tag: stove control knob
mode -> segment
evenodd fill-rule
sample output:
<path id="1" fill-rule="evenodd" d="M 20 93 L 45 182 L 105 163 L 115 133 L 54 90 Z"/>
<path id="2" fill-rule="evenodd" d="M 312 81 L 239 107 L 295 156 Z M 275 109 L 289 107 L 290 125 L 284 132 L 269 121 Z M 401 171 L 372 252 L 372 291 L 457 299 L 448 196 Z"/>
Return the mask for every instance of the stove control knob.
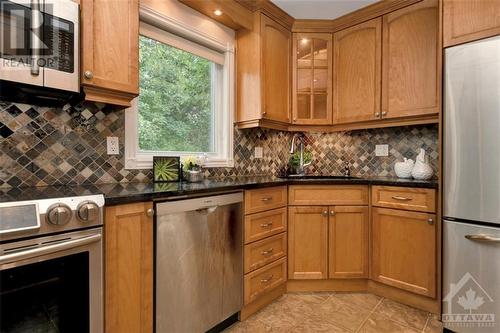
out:
<path id="1" fill-rule="evenodd" d="M 72 211 L 70 207 L 65 204 L 61 203 L 57 203 L 50 206 L 47 211 L 46 218 L 47 222 L 54 225 L 64 225 L 68 223 L 71 219 L 72 215 Z"/>
<path id="2" fill-rule="evenodd" d="M 77 208 L 77 215 L 78 219 L 82 222 L 91 222 L 96 221 L 99 215 L 99 208 L 96 203 L 95 203 L 91 201 L 86 201 L 81 203 L 80 203 Z"/>

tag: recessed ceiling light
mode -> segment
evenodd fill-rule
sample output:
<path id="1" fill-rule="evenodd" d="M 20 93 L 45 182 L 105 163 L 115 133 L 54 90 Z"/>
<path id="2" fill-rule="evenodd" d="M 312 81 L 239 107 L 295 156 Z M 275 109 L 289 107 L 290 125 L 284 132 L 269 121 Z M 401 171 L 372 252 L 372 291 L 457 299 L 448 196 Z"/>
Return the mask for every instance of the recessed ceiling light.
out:
<path id="1" fill-rule="evenodd" d="M 302 44 L 307 44 L 309 41 L 310 40 L 306 38 L 302 38 L 301 41 Z"/>
<path id="2" fill-rule="evenodd" d="M 222 15 L 222 11 L 220 9 L 216 9 L 215 11 L 214 9 L 214 14 L 217 16 L 221 16 Z"/>

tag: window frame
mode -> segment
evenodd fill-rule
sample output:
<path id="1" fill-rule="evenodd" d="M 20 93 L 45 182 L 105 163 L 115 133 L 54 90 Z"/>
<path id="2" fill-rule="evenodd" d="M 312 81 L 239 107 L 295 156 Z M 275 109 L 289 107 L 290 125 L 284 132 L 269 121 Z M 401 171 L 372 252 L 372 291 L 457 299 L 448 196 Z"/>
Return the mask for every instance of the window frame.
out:
<path id="1" fill-rule="evenodd" d="M 213 147 L 214 152 L 205 153 L 207 157 L 206 167 L 234 167 L 233 146 L 234 98 L 235 90 L 234 77 L 235 73 L 234 58 L 234 44 L 220 41 L 188 25 L 162 15 L 146 7 L 140 7 L 140 34 L 145 36 L 187 51 L 202 56 L 216 63 L 217 56 L 223 56 L 223 64 L 220 70 L 213 71 L 212 80 L 216 80 L 214 76 L 221 75 L 220 81 L 222 88 L 212 101 L 214 105 Z M 125 110 L 125 169 L 151 169 L 153 162 L 153 156 L 177 156 L 200 155 L 204 152 L 153 151 L 143 151 L 139 149 L 138 134 L 138 97 L 131 102 L 131 107 Z M 197 48 L 199 52 L 191 52 Z M 174 43 L 166 43 L 171 40 Z M 163 37 L 157 34 L 164 34 Z"/>

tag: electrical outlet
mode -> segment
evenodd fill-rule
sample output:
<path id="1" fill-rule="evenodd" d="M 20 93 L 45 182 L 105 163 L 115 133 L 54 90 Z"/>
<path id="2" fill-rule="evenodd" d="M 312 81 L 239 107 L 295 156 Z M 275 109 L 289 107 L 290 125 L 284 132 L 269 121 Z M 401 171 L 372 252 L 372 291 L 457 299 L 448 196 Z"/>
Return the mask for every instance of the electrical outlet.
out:
<path id="1" fill-rule="evenodd" d="M 255 147 L 254 152 L 254 157 L 257 159 L 263 158 L 263 148 L 261 147 Z"/>
<path id="2" fill-rule="evenodd" d="M 377 156 L 385 156 L 383 157 L 389 156 L 388 145 L 389 144 L 383 144 L 381 145 L 376 145 L 375 154 Z"/>
<path id="3" fill-rule="evenodd" d="M 117 137 L 107 137 L 107 154 L 110 155 L 119 155 L 119 138 Z"/>

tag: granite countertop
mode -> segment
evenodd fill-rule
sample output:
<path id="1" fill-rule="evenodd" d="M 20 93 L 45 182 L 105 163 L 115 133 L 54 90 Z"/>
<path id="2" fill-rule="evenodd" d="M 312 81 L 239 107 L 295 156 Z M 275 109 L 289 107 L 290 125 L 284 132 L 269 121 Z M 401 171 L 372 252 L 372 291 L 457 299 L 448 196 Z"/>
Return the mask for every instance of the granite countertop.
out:
<path id="1" fill-rule="evenodd" d="M 359 184 L 418 187 L 423 188 L 438 188 L 438 180 L 431 180 L 425 181 L 409 179 L 400 179 L 392 177 L 370 177 L 342 179 L 342 178 L 287 179 L 270 176 L 243 176 L 239 177 L 217 178 L 207 179 L 199 183 L 176 182 L 172 183 L 119 183 L 96 185 L 59 185 L 39 187 L 32 187 L 0 189 L 0 203 L 5 202 L 31 200 L 60 197 L 77 196 L 99 194 L 104 194 L 106 205 L 111 205 L 135 202 L 166 199 L 175 196 L 183 196 L 207 193 L 283 185 L 291 185 L 295 184 L 312 185 L 316 184 L 327 185 L 340 185 Z"/>

